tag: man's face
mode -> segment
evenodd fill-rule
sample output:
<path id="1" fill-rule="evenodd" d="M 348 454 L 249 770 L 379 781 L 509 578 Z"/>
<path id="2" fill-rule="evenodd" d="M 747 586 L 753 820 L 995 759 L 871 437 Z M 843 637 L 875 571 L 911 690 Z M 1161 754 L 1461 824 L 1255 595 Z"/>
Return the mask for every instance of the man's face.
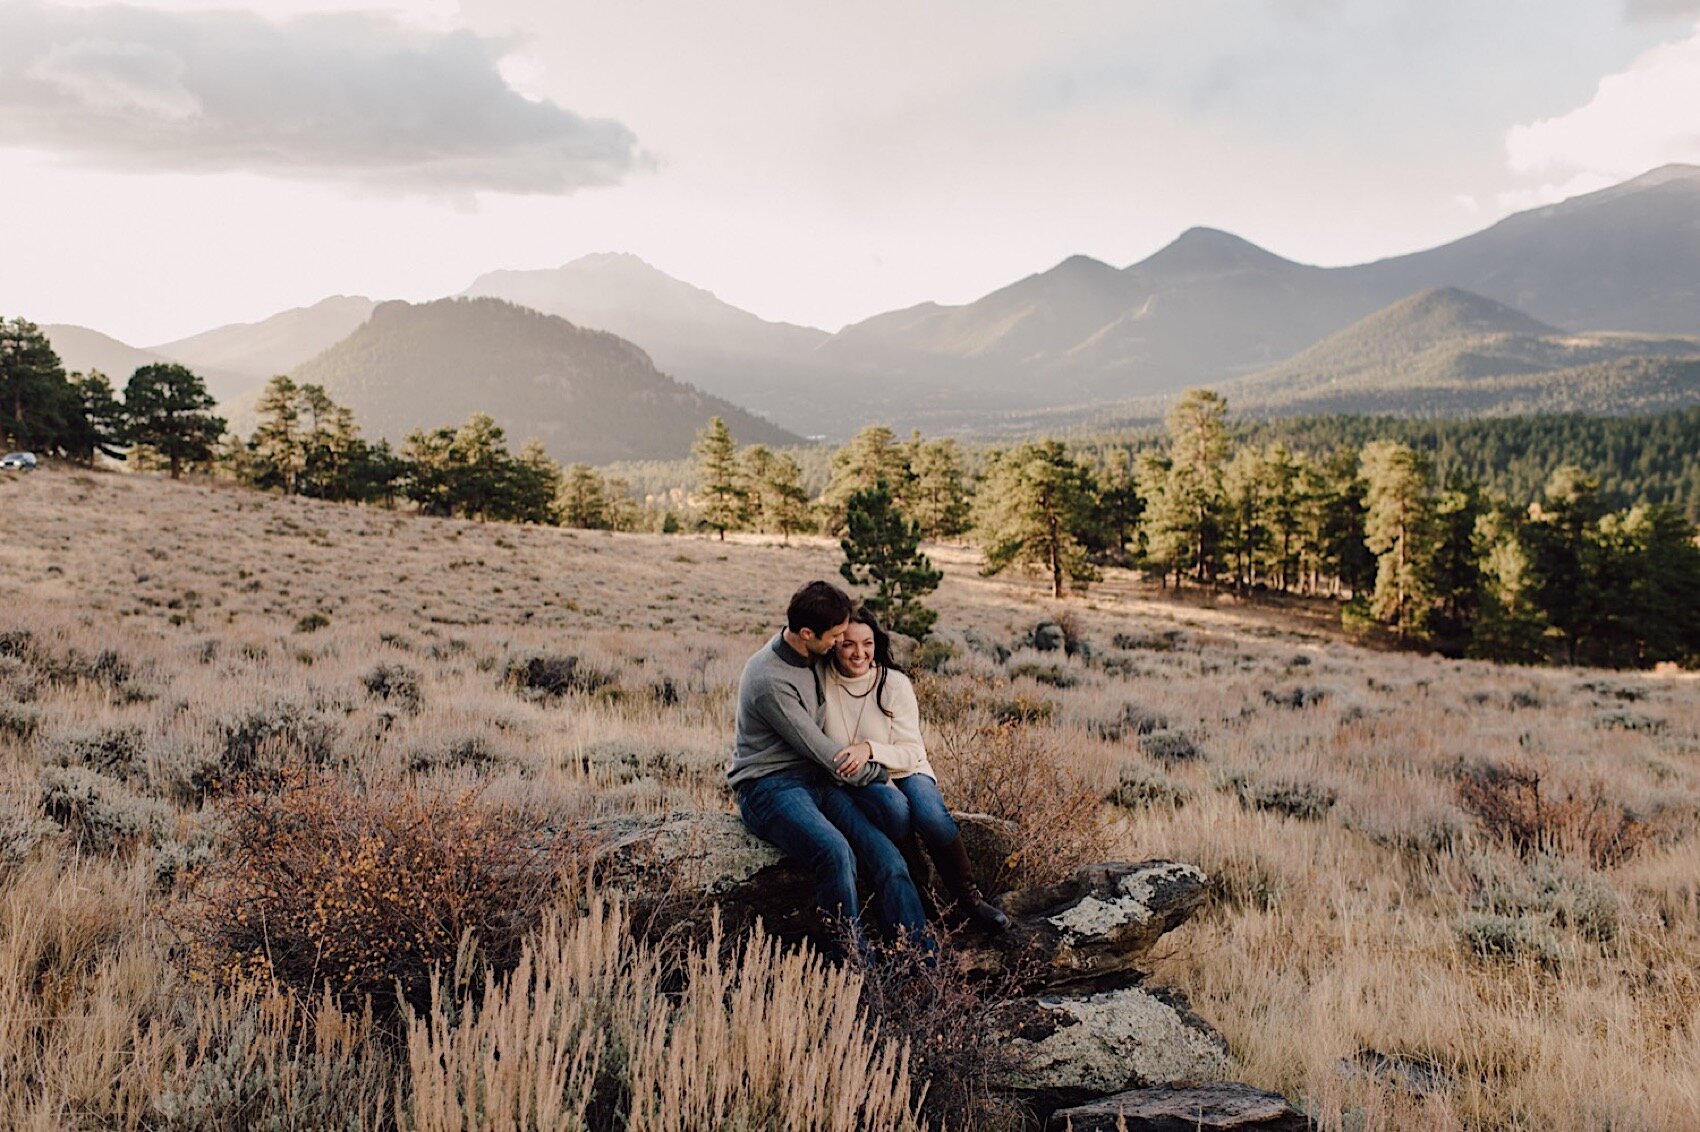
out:
<path id="1" fill-rule="evenodd" d="M 817 635 L 810 629 L 804 628 L 797 635 L 811 656 L 817 657 L 830 654 L 849 627 L 849 619 Z"/>

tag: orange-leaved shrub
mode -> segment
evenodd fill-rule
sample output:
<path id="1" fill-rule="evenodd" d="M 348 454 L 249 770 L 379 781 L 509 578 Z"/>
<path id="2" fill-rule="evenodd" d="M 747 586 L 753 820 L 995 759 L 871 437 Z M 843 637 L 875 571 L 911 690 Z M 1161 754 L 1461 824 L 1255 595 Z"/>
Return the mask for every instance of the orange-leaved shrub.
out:
<path id="1" fill-rule="evenodd" d="M 587 857 L 583 840 L 548 829 L 538 814 L 484 804 L 474 792 L 452 794 L 411 786 L 362 786 L 340 776 L 291 773 L 280 791 L 245 791 L 219 803 L 229 829 L 220 852 L 194 874 L 176 917 L 197 973 L 220 982 L 273 981 L 311 994 L 327 989 L 350 1005 L 369 995 L 382 1003 L 427 1001 L 432 968 L 450 966 L 467 939 L 493 969 L 504 970 L 516 963 L 526 934 L 541 921 L 543 911 Z"/>
<path id="2" fill-rule="evenodd" d="M 1461 806 L 1475 817 L 1485 832 L 1527 858 L 1542 852 L 1583 855 L 1597 868 L 1617 864 L 1634 855 L 1650 837 L 1649 825 L 1620 803 L 1607 797 L 1603 785 L 1595 779 L 1584 788 L 1553 789 L 1543 782 L 1540 772 L 1520 762 L 1488 763 L 1463 770 L 1456 787 Z"/>

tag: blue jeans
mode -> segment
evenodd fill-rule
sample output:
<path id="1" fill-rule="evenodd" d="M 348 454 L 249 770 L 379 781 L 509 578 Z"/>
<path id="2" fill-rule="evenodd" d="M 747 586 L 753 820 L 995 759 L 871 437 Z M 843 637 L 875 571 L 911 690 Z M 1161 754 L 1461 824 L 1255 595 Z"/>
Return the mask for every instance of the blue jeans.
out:
<path id="1" fill-rule="evenodd" d="M 948 845 L 961 835 L 959 829 L 945 804 L 935 779 L 925 774 L 915 773 L 892 781 L 907 803 L 911 827 L 930 850 Z"/>
<path id="2" fill-rule="evenodd" d="M 822 773 L 806 771 L 797 776 L 782 772 L 742 785 L 736 796 L 745 828 L 807 867 L 813 875 L 817 905 L 829 923 L 841 923 L 851 931 L 858 947 L 862 946 L 857 871 L 871 884 L 880 916 L 889 931 L 921 941 L 924 948 L 930 945 L 922 901 L 897 846 L 851 797 L 856 788 L 843 787 Z"/>

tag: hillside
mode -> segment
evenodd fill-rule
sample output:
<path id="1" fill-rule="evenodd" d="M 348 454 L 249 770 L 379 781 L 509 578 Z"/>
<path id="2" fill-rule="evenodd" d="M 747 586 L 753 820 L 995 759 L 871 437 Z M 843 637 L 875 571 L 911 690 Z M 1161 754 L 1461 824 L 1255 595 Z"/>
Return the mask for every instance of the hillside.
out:
<path id="1" fill-rule="evenodd" d="M 48 324 L 40 327 L 52 345 L 66 371 L 86 373 L 97 370 L 105 374 L 121 392 L 131 373 L 142 366 L 171 360 L 150 351 L 134 347 L 100 332 L 84 327 L 66 324 Z"/>
<path id="2" fill-rule="evenodd" d="M 624 254 L 589 255 L 554 269 L 491 272 L 477 278 L 461 295 L 498 298 L 563 318 L 583 327 L 608 331 L 640 346 L 659 368 L 714 394 L 751 407 L 802 430 L 817 424 L 816 398 L 807 378 L 816 368 L 812 352 L 829 337 L 825 330 L 767 321 L 722 301 L 710 292 L 664 274 L 637 257 Z"/>
<path id="3" fill-rule="evenodd" d="M 263 385 L 271 376 L 286 373 L 348 336 L 371 315 L 376 303 L 364 297 L 334 296 L 308 307 L 289 310 L 255 323 L 227 325 L 186 338 L 152 347 L 150 351 L 186 365 L 204 375 L 219 375 L 217 383 L 209 376 L 209 389 L 222 403 Z"/>
<path id="4" fill-rule="evenodd" d="M 1700 402 L 1700 388 L 1686 359 L 1700 355 L 1700 338 L 1659 338 L 1629 334 L 1569 334 L 1492 300 L 1455 288 L 1438 288 L 1405 298 L 1258 375 L 1218 386 L 1237 410 L 1249 412 L 1349 412 L 1452 415 L 1575 411 L 1601 413 L 1646 412 Z"/>
<path id="5" fill-rule="evenodd" d="M 362 834 L 323 843 L 363 863 L 320 905 L 344 939 L 373 943 L 374 909 L 414 915 L 445 887 L 420 887 L 401 853 L 374 857 L 361 799 L 462 799 L 468 821 L 520 812 L 576 835 L 595 819 L 728 809 L 725 772 L 739 666 L 769 635 L 797 582 L 834 575 L 840 553 L 830 541 L 630 535 L 444 520 L 185 482 L 53 467 L 0 481 L 0 587 L 14 597 L 0 613 L 1 930 L 15 968 L 11 1025 L 0 1029 L 0 1127 L 46 1127 L 37 1114 L 71 1110 L 113 1128 L 157 1124 L 158 1097 L 201 1097 L 236 1065 L 275 1124 L 299 1123 L 304 1067 L 331 1081 L 311 1111 L 421 1112 L 416 1073 L 352 1014 L 319 1014 L 345 1030 L 291 1031 L 300 1000 L 214 996 L 212 979 L 186 977 L 183 935 L 222 911 L 183 862 L 213 872 L 254 857 L 221 836 L 241 804 L 299 798 L 300 780 L 338 789 L 350 821 L 272 828 Z M 1687 1023 L 1699 1007 L 1700 919 L 1692 881 L 1700 864 L 1700 686 L 1689 675 L 1518 668 L 1356 648 L 1274 604 L 1167 591 L 1112 568 L 1088 597 L 1055 604 L 1030 582 L 979 576 L 976 555 L 938 546 L 940 625 L 923 700 L 923 733 L 949 803 L 1008 815 L 1023 831 L 1021 867 L 1087 846 L 1097 860 L 1194 862 L 1210 877 L 1209 902 L 1151 958 L 1148 986 L 1176 990 L 1219 1029 L 1251 1084 L 1315 1102 L 1331 1128 L 1370 1110 L 1384 1129 L 1625 1127 L 1680 1132 L 1700 1125 Z M 564 984 L 589 969 L 618 1003 L 657 980 L 642 966 L 597 965 L 588 946 L 548 967 Z M 596 684 L 543 698 L 511 677 L 538 658 L 596 677 Z M 1061 612 L 1090 650 L 1037 652 L 1033 627 Z M 744 1080 L 734 1041 L 690 1054 L 730 1080 Z M 266 946 L 293 926 L 192 938 Z M 432 1024 L 473 1046 L 472 1009 Z M 433 873 L 457 826 L 430 824 Z M 477 1124 L 457 1087 L 443 1087 L 452 1119 Z M 374 879 L 407 878 L 402 900 L 384 904 Z M 280 1044 L 336 1042 L 314 1063 Z M 206 1128 L 229 1115 L 213 1092 Z M 441 869 L 465 900 L 465 871 Z M 698 998 L 721 1004 L 731 979 Z"/>
<path id="6" fill-rule="evenodd" d="M 291 372 L 297 382 L 321 384 L 335 400 L 352 408 L 367 436 L 399 441 L 412 429 L 460 423 L 476 412 L 488 412 L 505 428 L 514 444 L 538 438 L 563 462 L 676 457 L 688 453 L 697 431 L 714 415 L 722 416 L 740 443 L 794 444 L 799 438 L 727 402 L 658 373 L 643 350 L 612 334 L 580 328 L 564 320 L 492 299 L 447 299 L 425 304 L 384 303 L 348 338 Z"/>

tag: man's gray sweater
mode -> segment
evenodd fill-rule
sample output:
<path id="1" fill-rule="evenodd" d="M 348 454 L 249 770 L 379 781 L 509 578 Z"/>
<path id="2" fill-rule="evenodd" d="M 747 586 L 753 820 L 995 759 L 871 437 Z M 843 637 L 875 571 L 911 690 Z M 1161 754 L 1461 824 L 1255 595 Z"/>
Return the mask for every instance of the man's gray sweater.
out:
<path id="1" fill-rule="evenodd" d="M 842 748 L 826 736 L 819 723 L 824 701 L 816 670 L 810 659 L 789 647 L 782 631 L 748 660 L 740 679 L 733 761 L 727 778 L 732 787 L 782 772 L 818 765 L 838 778 L 833 759 Z M 841 781 L 860 786 L 883 780 L 887 773 L 877 764 L 870 762 L 853 778 Z"/>

